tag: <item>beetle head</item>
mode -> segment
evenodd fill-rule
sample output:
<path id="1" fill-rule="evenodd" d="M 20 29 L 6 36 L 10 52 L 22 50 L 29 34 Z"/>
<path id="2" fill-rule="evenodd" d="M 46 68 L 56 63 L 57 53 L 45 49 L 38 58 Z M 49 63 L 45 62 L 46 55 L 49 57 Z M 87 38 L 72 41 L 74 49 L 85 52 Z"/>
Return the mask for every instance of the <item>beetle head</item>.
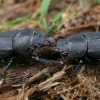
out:
<path id="1" fill-rule="evenodd" d="M 41 31 L 35 30 L 35 32 L 34 30 L 30 40 L 30 45 L 34 48 L 39 48 L 45 45 L 45 42 L 48 36 L 47 37 L 47 33 Z"/>
<path id="2" fill-rule="evenodd" d="M 56 52 L 58 52 L 62 55 L 68 55 L 69 50 L 66 38 L 64 39 L 60 39 L 55 43 L 55 47 L 53 47 L 53 50 Z"/>

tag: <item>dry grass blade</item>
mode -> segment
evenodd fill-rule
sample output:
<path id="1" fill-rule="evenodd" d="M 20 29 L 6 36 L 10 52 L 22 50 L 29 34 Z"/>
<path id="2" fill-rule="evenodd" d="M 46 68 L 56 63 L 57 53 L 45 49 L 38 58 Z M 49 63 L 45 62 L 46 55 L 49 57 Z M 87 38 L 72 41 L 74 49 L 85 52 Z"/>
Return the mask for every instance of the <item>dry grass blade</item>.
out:
<path id="1" fill-rule="evenodd" d="M 29 88 L 28 90 L 28 87 L 24 87 L 24 84 L 22 89 L 19 89 L 19 95 L 17 96 L 17 100 L 30 100 L 28 98 L 34 91 L 34 89 L 33 88 Z"/>
<path id="2" fill-rule="evenodd" d="M 28 83 L 32 81 L 42 75 L 47 72 L 49 68 L 45 68 L 47 69 L 44 69 L 36 74 L 37 75 L 33 75 L 28 81 Z"/>
<path id="3" fill-rule="evenodd" d="M 61 83 L 57 82 L 53 82 L 60 78 L 65 74 L 65 66 L 63 70 L 58 72 L 53 75 L 54 76 L 41 83 L 37 86 L 38 90 L 46 90 L 52 87 L 53 86 L 55 86 Z"/>
<path id="4" fill-rule="evenodd" d="M 1 79 L 0 82 L 0 88 L 3 82 L 3 79 Z"/>

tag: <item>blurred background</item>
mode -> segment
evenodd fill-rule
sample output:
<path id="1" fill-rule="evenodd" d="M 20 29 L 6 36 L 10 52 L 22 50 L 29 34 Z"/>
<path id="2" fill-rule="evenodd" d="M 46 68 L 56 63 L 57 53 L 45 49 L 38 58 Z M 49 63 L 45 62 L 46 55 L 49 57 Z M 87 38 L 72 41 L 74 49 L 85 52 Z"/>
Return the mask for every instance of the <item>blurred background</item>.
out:
<path id="1" fill-rule="evenodd" d="M 56 34 L 60 34 L 62 35 L 66 34 L 64 33 L 69 34 L 69 30 L 72 31 L 71 33 L 73 33 L 73 30 L 77 31 L 76 32 L 80 30 L 83 31 L 82 29 L 85 28 L 83 29 L 87 30 L 86 28 L 97 26 L 96 28 L 100 27 L 99 26 L 100 12 L 100 8 L 99 3 L 100 5 L 100 0 L 61 0 L 63 1 L 59 0 L 0 0 L 0 31 L 7 31 L 16 29 L 33 28 L 40 29 L 46 31 L 48 31 L 50 27 L 57 26 L 58 26 Z"/>

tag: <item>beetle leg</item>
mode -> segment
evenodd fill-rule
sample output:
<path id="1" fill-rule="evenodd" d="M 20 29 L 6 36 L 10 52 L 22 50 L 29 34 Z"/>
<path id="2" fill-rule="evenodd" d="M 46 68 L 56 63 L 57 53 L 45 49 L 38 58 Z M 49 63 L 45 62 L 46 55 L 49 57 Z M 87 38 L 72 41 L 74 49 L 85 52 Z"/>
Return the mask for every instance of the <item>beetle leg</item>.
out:
<path id="1" fill-rule="evenodd" d="M 1 77 L 3 77 L 4 79 L 6 72 L 14 61 L 19 58 L 19 56 L 15 56 L 17 57 L 12 58 L 9 62 L 6 67 L 3 71 L 1 75 Z"/>
<path id="2" fill-rule="evenodd" d="M 84 60 L 80 60 L 78 65 L 74 71 L 72 73 L 71 78 L 73 78 L 77 72 L 82 66 L 84 62 L 82 61 Z"/>
<path id="3" fill-rule="evenodd" d="M 62 59 L 63 65 L 64 63 L 64 57 L 60 52 L 60 55 Z"/>
<path id="4" fill-rule="evenodd" d="M 34 59 L 40 62 L 47 63 L 53 64 L 51 63 L 53 63 L 52 60 L 43 59 L 38 57 L 32 56 L 32 59 Z"/>
<path id="5" fill-rule="evenodd" d="M 54 64 L 60 68 L 61 70 L 61 68 L 57 63 L 52 60 L 43 59 L 38 57 L 32 56 L 32 59 L 34 59 L 40 62 L 48 64 Z"/>
<path id="6" fill-rule="evenodd" d="M 10 66 L 13 62 L 13 60 L 10 60 L 3 72 L 1 76 L 4 78 L 6 73 L 6 72 Z"/>

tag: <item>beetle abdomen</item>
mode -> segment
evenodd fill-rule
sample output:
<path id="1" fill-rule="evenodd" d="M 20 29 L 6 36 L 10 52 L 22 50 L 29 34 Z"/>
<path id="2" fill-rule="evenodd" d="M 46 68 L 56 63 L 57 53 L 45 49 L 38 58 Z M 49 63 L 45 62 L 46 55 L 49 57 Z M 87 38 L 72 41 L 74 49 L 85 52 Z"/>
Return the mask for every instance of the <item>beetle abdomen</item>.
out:
<path id="1" fill-rule="evenodd" d="M 100 32 L 87 32 L 89 33 L 83 33 L 83 34 L 86 38 L 87 42 L 88 46 L 87 44 L 88 48 L 87 53 L 89 56 L 96 57 L 100 57 Z"/>
<path id="2" fill-rule="evenodd" d="M 86 54 L 87 48 L 87 42 L 85 37 L 81 34 L 76 34 L 71 36 L 70 36 L 66 38 L 68 43 L 69 51 L 68 56 L 73 57 L 82 57 Z"/>
<path id="3" fill-rule="evenodd" d="M 5 57 L 9 55 L 13 52 L 12 43 L 12 38 L 8 37 L 2 37 L 1 35 L 0 40 L 0 58 L 1 58 Z"/>
<path id="4" fill-rule="evenodd" d="M 30 39 L 33 31 L 30 29 L 23 29 L 25 30 L 21 30 L 17 33 L 13 39 L 13 48 L 16 52 L 16 53 L 20 54 L 24 54 L 30 51 L 30 47 L 29 49 L 30 45 Z"/>
<path id="5" fill-rule="evenodd" d="M 14 31 L 2 32 L 0 33 L 0 37 L 1 37 L 13 38 L 13 37 L 20 31 L 16 30 Z"/>

